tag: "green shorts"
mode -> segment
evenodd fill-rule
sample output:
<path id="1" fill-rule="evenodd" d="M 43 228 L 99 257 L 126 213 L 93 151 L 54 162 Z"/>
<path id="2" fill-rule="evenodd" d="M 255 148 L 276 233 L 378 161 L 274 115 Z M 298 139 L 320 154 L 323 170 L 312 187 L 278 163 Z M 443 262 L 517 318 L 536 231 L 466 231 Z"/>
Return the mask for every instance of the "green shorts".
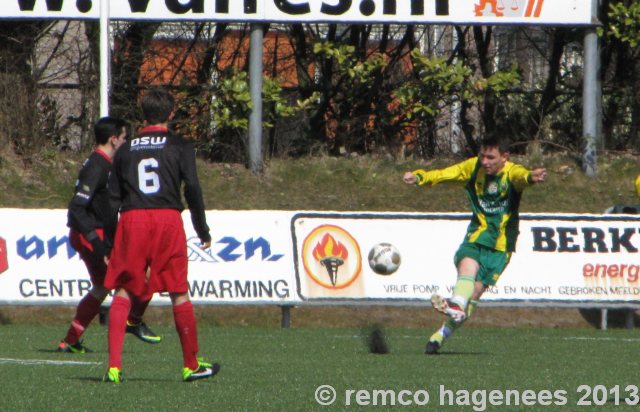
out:
<path id="1" fill-rule="evenodd" d="M 465 242 L 461 244 L 454 257 L 454 262 L 457 268 L 460 261 L 466 257 L 473 259 L 478 262 L 479 268 L 476 279 L 486 286 L 492 286 L 496 284 L 500 276 L 507 266 L 511 255 L 511 252 L 503 252 L 492 249 L 485 246 L 474 243 Z"/>

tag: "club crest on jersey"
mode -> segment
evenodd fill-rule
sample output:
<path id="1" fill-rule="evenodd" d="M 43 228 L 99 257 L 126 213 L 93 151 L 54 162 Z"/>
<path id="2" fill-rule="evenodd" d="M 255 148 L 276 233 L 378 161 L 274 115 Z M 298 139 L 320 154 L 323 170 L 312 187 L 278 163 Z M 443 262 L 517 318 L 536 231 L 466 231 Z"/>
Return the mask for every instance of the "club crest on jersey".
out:
<path id="1" fill-rule="evenodd" d="M 152 145 L 153 146 L 160 146 L 165 144 L 167 138 L 166 136 L 158 137 L 142 136 L 144 137 L 138 137 L 131 140 L 131 147 Z"/>
<path id="2" fill-rule="evenodd" d="M 498 193 L 498 186 L 497 182 L 490 182 L 488 185 L 486 190 L 487 194 L 494 194 Z"/>

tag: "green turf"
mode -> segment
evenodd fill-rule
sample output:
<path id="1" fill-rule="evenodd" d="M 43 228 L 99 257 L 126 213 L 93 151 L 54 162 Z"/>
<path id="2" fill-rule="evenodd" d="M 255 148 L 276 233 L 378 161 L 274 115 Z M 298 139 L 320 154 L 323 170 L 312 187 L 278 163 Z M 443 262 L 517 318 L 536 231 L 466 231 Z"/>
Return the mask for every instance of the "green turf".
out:
<path id="1" fill-rule="evenodd" d="M 286 411 L 365 409 L 389 410 L 391 398 L 377 397 L 378 406 L 374 406 L 373 390 L 406 390 L 430 395 L 429 405 L 401 407 L 410 410 L 586 410 L 638 410 L 624 404 L 626 385 L 640 386 L 637 361 L 640 344 L 640 330 L 545 329 L 520 328 L 498 329 L 463 329 L 445 347 L 441 356 L 425 356 L 423 352 L 427 331 L 412 329 L 385 330 L 390 351 L 387 355 L 368 354 L 363 333 L 357 329 L 323 328 L 292 329 L 200 326 L 201 354 L 220 362 L 223 370 L 213 379 L 184 384 L 180 379 L 181 357 L 176 331 L 170 326 L 153 328 L 165 337 L 159 345 L 144 344 L 127 334 L 123 356 L 125 382 L 119 385 L 101 383 L 107 360 L 106 327 L 94 326 L 87 332 L 85 343 L 97 352 L 83 355 L 60 354 L 52 351 L 64 330 L 57 326 L 3 325 L 0 329 L 0 398 L 3 411 L 137 410 L 193 410 Z M 482 390 L 499 394 L 508 391 L 566 391 L 566 405 L 503 406 L 498 408 L 482 402 Z M 580 385 L 604 385 L 608 392 L 604 406 L 577 406 Z M 319 406 L 314 399 L 316 388 L 324 384 L 333 386 L 338 393 L 336 403 L 330 407 Z M 366 390 L 371 394 L 370 406 L 358 406 L 356 392 L 351 395 L 351 406 L 345 406 L 347 390 Z M 467 406 L 443 407 L 442 388 L 449 390 L 449 402 L 468 403 Z M 615 385 L 620 388 L 620 406 L 615 406 Z M 83 364 L 52 364 L 45 361 L 87 362 Z"/>

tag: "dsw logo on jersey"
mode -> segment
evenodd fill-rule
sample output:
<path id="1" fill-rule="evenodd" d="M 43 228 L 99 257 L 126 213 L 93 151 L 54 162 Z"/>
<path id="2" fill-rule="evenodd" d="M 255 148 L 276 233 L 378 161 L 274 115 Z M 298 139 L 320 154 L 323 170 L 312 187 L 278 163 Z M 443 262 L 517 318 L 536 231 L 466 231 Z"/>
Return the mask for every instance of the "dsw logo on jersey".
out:
<path id="1" fill-rule="evenodd" d="M 212 243 L 212 247 L 207 250 L 202 250 L 200 240 L 196 237 L 192 237 L 187 240 L 188 254 L 189 261 L 214 263 L 217 262 L 235 262 L 239 260 L 247 260 L 257 258 L 271 263 L 279 260 L 285 255 L 272 253 L 270 242 L 262 237 L 252 238 L 242 241 L 230 236 L 226 236 Z"/>
<path id="2" fill-rule="evenodd" d="M 160 146 L 164 145 L 167 139 L 167 136 L 157 137 L 144 136 L 142 137 L 138 137 L 131 140 L 131 147 L 134 148 L 140 146 Z"/>

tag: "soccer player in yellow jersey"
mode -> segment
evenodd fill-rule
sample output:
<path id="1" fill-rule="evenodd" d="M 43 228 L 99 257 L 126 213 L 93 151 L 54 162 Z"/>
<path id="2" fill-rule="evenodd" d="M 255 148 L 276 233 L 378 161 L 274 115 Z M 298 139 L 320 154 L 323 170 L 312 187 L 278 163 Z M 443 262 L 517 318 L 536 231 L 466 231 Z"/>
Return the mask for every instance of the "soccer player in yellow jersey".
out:
<path id="1" fill-rule="evenodd" d="M 472 215 L 464 240 L 457 251 L 454 258 L 458 276 L 451 298 L 446 299 L 435 293 L 431 299 L 434 308 L 447 316 L 447 320 L 430 338 L 426 347 L 426 354 L 438 354 L 444 342 L 472 313 L 485 290 L 494 285 L 508 264 L 511 254 L 515 250 L 519 222 L 518 209 L 523 190 L 534 183 L 543 182 L 548 174 L 545 168 L 530 170 L 509 160 L 509 148 L 507 142 L 496 137 L 490 137 L 482 140 L 478 156 L 442 169 L 427 171 L 421 169 L 404 173 L 403 180 L 406 184 L 432 186 L 444 182 L 463 184 L 471 205 Z"/>

